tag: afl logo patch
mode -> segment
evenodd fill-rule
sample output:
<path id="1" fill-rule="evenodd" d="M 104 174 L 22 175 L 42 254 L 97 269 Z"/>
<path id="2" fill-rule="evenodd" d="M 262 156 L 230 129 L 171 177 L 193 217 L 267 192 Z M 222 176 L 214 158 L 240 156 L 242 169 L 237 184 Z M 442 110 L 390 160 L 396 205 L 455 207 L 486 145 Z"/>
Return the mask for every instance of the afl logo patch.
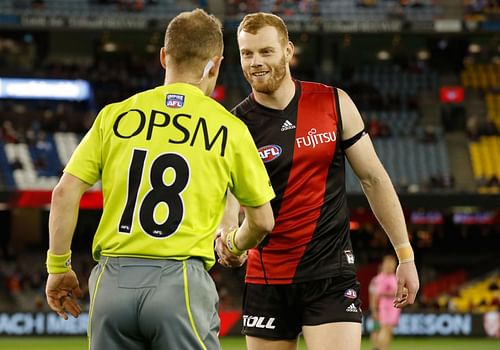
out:
<path id="1" fill-rule="evenodd" d="M 347 289 L 344 294 L 345 297 L 351 299 L 356 299 L 357 295 L 356 291 L 353 289 Z"/>
<path id="2" fill-rule="evenodd" d="M 265 145 L 267 146 L 260 147 L 258 150 L 259 155 L 261 159 L 262 159 L 264 163 L 267 163 L 273 160 L 274 160 L 280 156 L 282 152 L 282 148 L 278 145 Z"/>
<path id="3" fill-rule="evenodd" d="M 182 108 L 184 104 L 185 95 L 173 94 L 167 94 L 166 97 L 166 106 L 170 108 Z"/>

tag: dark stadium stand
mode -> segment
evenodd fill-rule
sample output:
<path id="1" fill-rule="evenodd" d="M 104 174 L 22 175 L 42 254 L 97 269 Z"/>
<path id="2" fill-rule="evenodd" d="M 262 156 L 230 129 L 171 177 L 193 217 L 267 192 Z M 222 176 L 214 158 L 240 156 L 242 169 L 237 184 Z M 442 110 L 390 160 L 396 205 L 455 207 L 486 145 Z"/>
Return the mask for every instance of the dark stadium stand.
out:
<path id="1" fill-rule="evenodd" d="M 327 21 L 334 17 L 340 20 L 378 21 L 392 19 L 403 19 L 411 21 L 430 21 L 440 16 L 442 11 L 437 2 L 430 0 L 408 1 L 392 1 L 382 0 L 378 1 L 324 0 L 278 0 L 244 1 L 235 0 L 224 2 L 225 14 L 230 17 L 238 17 L 246 13 L 258 11 L 273 11 L 285 17 L 297 20 L 308 20 L 312 18 Z M 1 13 L 10 15 L 23 14 L 78 15 L 87 16 L 113 14 L 119 11 L 121 16 L 130 16 L 148 19 L 157 18 L 172 17 L 179 12 L 197 5 L 203 7 L 202 3 L 211 3 L 207 1 L 158 0 L 154 1 L 142 0 L 45 0 L 37 2 L 22 0 L 1 1 L 0 8 Z"/>

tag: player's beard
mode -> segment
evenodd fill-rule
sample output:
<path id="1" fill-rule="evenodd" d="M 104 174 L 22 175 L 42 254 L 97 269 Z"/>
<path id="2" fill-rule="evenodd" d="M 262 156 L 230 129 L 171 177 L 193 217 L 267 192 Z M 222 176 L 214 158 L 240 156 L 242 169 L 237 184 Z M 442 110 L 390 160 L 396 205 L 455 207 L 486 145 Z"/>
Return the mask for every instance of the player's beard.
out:
<path id="1" fill-rule="evenodd" d="M 267 65 L 266 69 L 270 71 L 264 81 L 259 81 L 259 78 L 251 75 L 251 69 L 244 71 L 244 75 L 246 79 L 255 91 L 260 93 L 269 94 L 273 94 L 280 86 L 284 79 L 286 75 L 286 62 L 284 54 L 277 65 Z"/>

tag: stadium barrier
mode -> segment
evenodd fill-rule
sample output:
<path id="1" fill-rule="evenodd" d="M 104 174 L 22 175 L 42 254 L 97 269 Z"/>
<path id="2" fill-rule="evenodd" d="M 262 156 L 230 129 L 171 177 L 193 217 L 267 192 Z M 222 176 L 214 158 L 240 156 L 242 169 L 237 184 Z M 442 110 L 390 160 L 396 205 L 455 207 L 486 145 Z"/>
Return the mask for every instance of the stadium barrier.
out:
<path id="1" fill-rule="evenodd" d="M 485 314 L 475 313 L 403 313 L 395 332 L 396 336 L 429 336 L 500 337 L 500 312 L 490 312 Z M 76 319 L 71 317 L 66 321 L 51 312 L 44 312 L 32 313 L 26 312 L 4 313 L 0 312 L 0 336 L 39 336 L 76 335 L 81 336 L 86 335 L 88 318 L 88 313 L 84 312 Z M 221 322 L 221 336 L 230 335 L 240 335 L 241 323 L 241 316 L 239 311 L 220 312 Z M 363 323 L 363 333 L 367 335 L 373 326 L 373 322 L 370 316 L 366 316 Z M 258 327 L 260 323 L 255 321 L 253 324 Z"/>

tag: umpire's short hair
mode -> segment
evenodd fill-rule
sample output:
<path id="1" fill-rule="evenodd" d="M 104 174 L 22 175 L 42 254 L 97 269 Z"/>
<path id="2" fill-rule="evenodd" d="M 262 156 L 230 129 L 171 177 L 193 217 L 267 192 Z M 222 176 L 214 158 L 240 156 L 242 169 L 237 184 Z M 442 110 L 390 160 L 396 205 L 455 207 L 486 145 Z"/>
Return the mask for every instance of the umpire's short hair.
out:
<path id="1" fill-rule="evenodd" d="M 223 38 L 221 22 L 214 16 L 207 14 L 203 9 L 197 9 L 187 12 L 182 12 L 171 20 L 168 25 L 165 34 L 164 46 L 166 53 L 174 62 L 174 64 L 181 66 L 188 66 L 194 68 L 199 67 L 203 68 L 209 59 L 217 55 L 222 55 L 223 47 Z"/>

